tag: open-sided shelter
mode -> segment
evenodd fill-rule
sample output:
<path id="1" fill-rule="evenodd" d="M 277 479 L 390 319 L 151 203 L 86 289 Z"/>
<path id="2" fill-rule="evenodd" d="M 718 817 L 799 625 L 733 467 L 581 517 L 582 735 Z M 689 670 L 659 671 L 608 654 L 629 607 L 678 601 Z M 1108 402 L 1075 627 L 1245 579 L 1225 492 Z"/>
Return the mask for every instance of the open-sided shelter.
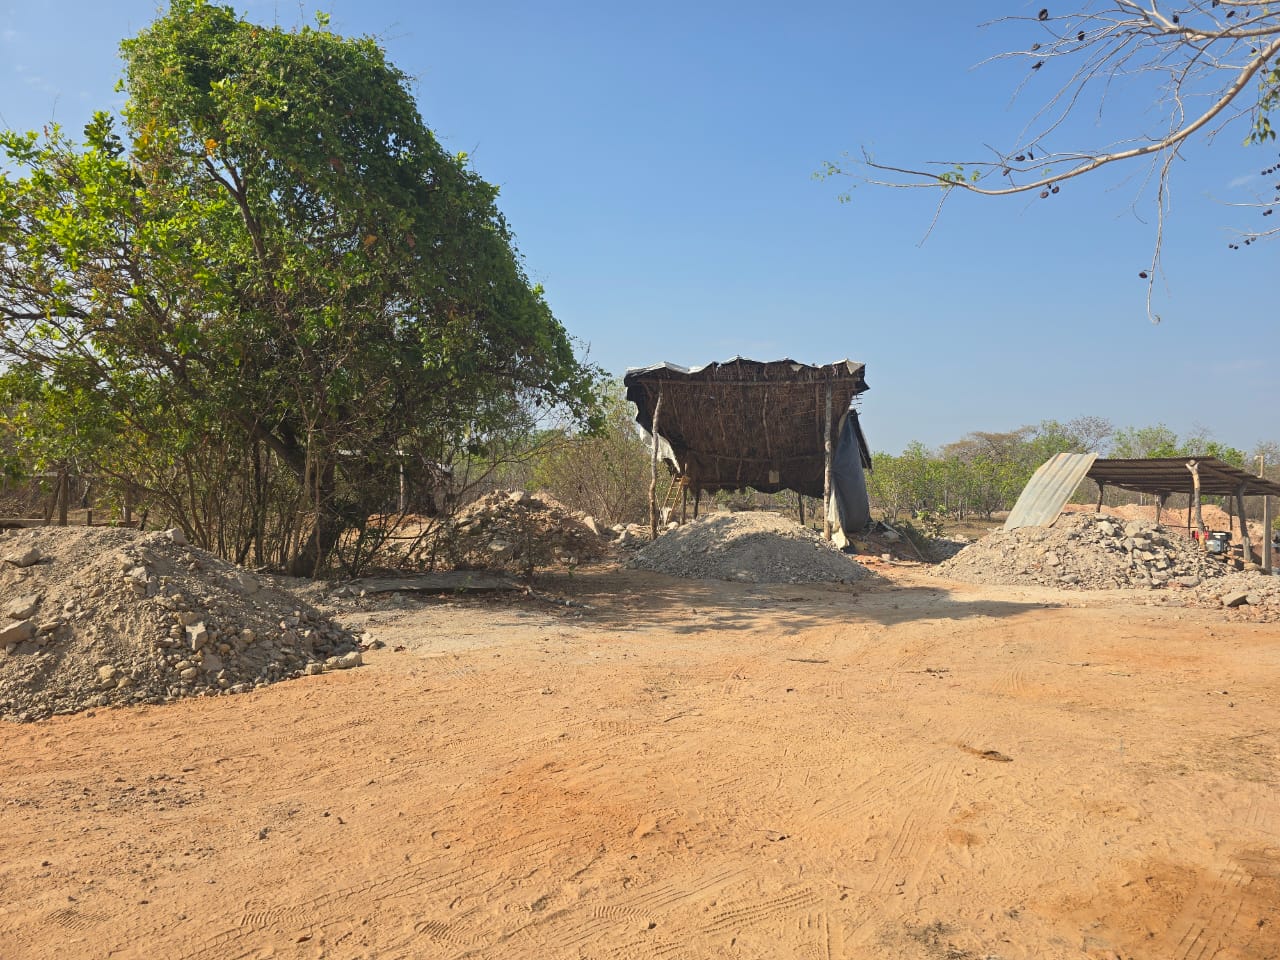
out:
<path id="1" fill-rule="evenodd" d="M 669 463 L 683 487 L 698 496 L 701 492 L 750 487 L 767 493 L 788 489 L 827 501 L 827 517 L 848 532 L 863 528 L 870 522 L 864 473 L 872 464 L 852 400 L 868 389 L 862 363 L 845 360 L 819 367 L 787 359 L 767 362 L 738 358 L 691 369 L 668 363 L 629 370 L 624 378 L 628 399 L 637 406 L 637 421 L 655 440 L 655 454 Z"/>
<path id="2" fill-rule="evenodd" d="M 1201 496 L 1220 496 L 1236 501 L 1244 556 L 1249 557 L 1251 548 L 1245 514 L 1245 497 L 1262 496 L 1266 541 L 1262 546 L 1262 566 L 1269 571 L 1272 566 L 1270 536 L 1272 497 L 1280 496 L 1280 484 L 1253 474 L 1213 457 L 1186 457 L 1131 459 L 1101 459 L 1095 454 L 1059 453 L 1042 464 L 1027 484 L 1004 525 L 1006 531 L 1026 526 L 1047 526 L 1055 520 L 1083 479 L 1093 479 L 1099 486 L 1099 509 L 1108 485 L 1155 497 L 1157 523 L 1169 497 L 1174 494 L 1184 494 L 1188 497 L 1187 527 L 1190 532 L 1193 522 L 1199 534 L 1205 533 L 1200 511 Z"/>

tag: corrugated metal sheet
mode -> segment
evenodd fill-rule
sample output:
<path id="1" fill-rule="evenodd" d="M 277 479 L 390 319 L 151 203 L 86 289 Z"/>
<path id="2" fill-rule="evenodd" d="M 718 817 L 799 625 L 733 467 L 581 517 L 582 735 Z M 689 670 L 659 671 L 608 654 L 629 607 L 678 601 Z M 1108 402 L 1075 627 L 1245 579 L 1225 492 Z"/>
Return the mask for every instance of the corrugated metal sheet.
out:
<path id="1" fill-rule="evenodd" d="M 1007 531 L 1029 526 L 1047 526 L 1056 519 L 1097 458 L 1097 454 L 1060 453 L 1051 458 L 1039 467 L 1027 484 L 1002 528 Z"/>
<path id="2" fill-rule="evenodd" d="M 1198 465 L 1202 495 L 1232 495 L 1241 491 L 1245 496 L 1280 495 L 1280 484 L 1254 475 L 1216 458 L 1184 456 L 1173 458 L 1123 459 L 1100 459 L 1089 469 L 1088 476 L 1097 482 L 1138 492 L 1154 494 L 1192 493 L 1192 477 L 1187 465 L 1194 460 Z"/>

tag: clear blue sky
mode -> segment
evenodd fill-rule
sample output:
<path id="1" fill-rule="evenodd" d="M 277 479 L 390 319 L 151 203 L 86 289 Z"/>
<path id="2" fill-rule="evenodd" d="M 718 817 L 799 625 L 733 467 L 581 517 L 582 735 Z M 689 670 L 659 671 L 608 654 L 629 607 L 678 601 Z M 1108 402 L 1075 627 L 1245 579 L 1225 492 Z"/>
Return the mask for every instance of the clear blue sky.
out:
<path id="1" fill-rule="evenodd" d="M 836 202 L 844 184 L 811 179 L 823 161 L 867 145 L 881 159 L 906 163 L 982 155 L 981 144 L 1009 142 L 1039 103 L 1036 85 L 1010 100 L 1025 67 L 975 67 L 984 57 L 1025 42 L 1017 29 L 978 27 L 996 15 L 1034 12 L 1023 2 L 875 4 L 719 2 L 651 3 L 334 0 L 326 5 L 336 33 L 377 35 L 394 63 L 414 78 L 423 117 L 451 149 L 471 153 L 476 171 L 501 187 L 500 204 L 514 228 L 531 277 L 544 284 L 559 320 L 612 373 L 664 360 L 690 365 L 741 355 L 822 363 L 846 357 L 865 362 L 871 390 L 862 401 L 863 422 L 873 449 L 896 452 L 913 439 L 935 446 L 967 433 L 1085 415 L 1105 416 L 1121 427 L 1164 423 L 1182 436 L 1200 427 L 1246 451 L 1260 441 L 1280 440 L 1280 335 L 1275 298 L 1279 245 L 1230 252 L 1228 227 L 1260 223 L 1223 204 L 1248 199 L 1258 171 L 1276 162 L 1276 150 L 1239 147 L 1243 132 L 1191 150 L 1179 167 L 1156 308 L 1164 323 L 1148 322 L 1139 272 L 1149 262 L 1154 239 L 1135 169 L 1107 180 L 1073 182 L 1048 202 L 955 197 L 924 244 L 935 201 L 924 192 L 858 187 L 847 205 Z M 0 123 L 31 130 L 54 118 L 76 133 L 93 109 L 119 107 L 117 44 L 155 18 L 155 0 L 0 0 Z M 312 17 L 313 3 L 249 2 L 235 5 L 253 21 L 293 26 Z M 1112 121 L 1143 103 L 1121 95 L 1111 105 Z"/>

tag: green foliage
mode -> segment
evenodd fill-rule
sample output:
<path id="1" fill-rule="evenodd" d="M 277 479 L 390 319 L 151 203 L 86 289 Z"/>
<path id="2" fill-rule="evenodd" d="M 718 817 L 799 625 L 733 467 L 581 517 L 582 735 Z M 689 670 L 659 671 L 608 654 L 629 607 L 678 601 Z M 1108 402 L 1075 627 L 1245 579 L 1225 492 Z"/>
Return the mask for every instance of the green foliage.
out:
<path id="1" fill-rule="evenodd" d="M 1108 420 L 1085 416 L 1063 423 L 1052 420 L 1002 433 L 976 431 L 934 452 L 915 441 L 898 456 L 877 454 L 867 482 L 872 505 L 892 522 L 904 515 L 913 517 L 917 528 L 926 529 L 937 517 L 946 516 L 961 520 L 974 514 L 989 518 L 997 511 L 1010 509 L 1038 466 L 1058 453 L 1106 452 L 1117 458 L 1186 457 L 1215 457 L 1243 469 L 1247 465 L 1244 452 L 1216 441 L 1203 430 L 1181 439 L 1165 425 L 1115 430 Z M 1255 453 L 1280 463 L 1280 446 L 1264 444 Z M 1080 499 L 1094 500 L 1095 493 Z"/>
<path id="2" fill-rule="evenodd" d="M 254 25 L 204 0 L 173 0 L 168 13 L 123 46 L 127 100 L 123 138 L 113 118 L 98 113 L 78 146 L 53 127 L 47 135 L 0 133 L 6 175 L 0 183 L 0 362 L 22 372 L 31 413 L 26 435 L 46 459 L 79 458 L 106 468 L 121 447 L 138 451 L 128 470 L 143 470 L 167 491 L 167 471 L 215 436 L 245 465 L 263 447 L 293 480 L 293 503 L 282 533 L 293 573 L 317 571 L 347 528 L 362 526 L 403 460 L 436 464 L 461 451 L 482 455 L 487 439 L 528 407 L 557 408 L 581 423 L 595 423 L 594 370 L 581 364 L 538 287 L 528 281 L 492 187 L 442 148 L 420 118 L 403 76 L 370 38 L 348 39 L 309 26 L 293 32 Z M 80 427 L 63 436 L 52 427 L 73 421 Z"/>
<path id="3" fill-rule="evenodd" d="M 584 432 L 565 430 L 536 462 L 530 479 L 533 486 L 544 488 L 565 505 L 589 514 L 608 525 L 644 521 L 648 514 L 648 492 L 651 468 L 651 453 L 635 425 L 633 406 L 627 401 L 621 383 L 614 382 L 607 385 L 603 399 L 604 422 L 596 429 Z"/>

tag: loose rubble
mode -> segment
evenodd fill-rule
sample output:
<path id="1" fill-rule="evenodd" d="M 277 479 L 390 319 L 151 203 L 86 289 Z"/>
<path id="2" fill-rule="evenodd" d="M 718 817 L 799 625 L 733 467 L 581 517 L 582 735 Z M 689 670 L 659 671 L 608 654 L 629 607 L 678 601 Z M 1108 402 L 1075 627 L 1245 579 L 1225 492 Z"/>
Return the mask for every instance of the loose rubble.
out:
<path id="1" fill-rule="evenodd" d="M 1180 533 L 1146 520 L 1124 520 L 1104 514 L 1063 513 L 1052 527 L 1027 527 L 1007 532 L 997 530 L 933 568 L 939 576 L 975 583 L 1052 586 L 1070 590 L 1147 589 L 1166 592 L 1182 605 L 1235 608 L 1245 605 L 1256 608 L 1249 616 L 1258 620 L 1280 619 L 1280 579 L 1255 572 L 1237 572 L 1225 562 L 1206 554 L 1199 544 Z"/>
<path id="2" fill-rule="evenodd" d="M 439 553 L 450 565 L 460 569 L 503 569 L 526 572 L 538 567 L 557 565 L 572 567 L 597 559 L 604 553 L 607 537 L 606 532 L 592 517 L 570 511 L 546 494 L 535 496 L 523 491 L 497 491 L 479 499 L 461 510 L 455 519 L 440 531 Z"/>
<path id="3" fill-rule="evenodd" d="M 629 566 L 693 579 L 715 579 L 755 583 L 854 582 L 870 575 L 868 570 L 810 529 L 767 511 L 711 515 L 669 530 L 636 553 Z"/>
<path id="4" fill-rule="evenodd" d="M 243 570 L 187 543 L 179 530 L 148 534 L 114 528 L 42 527 L 0 537 L 0 718 L 29 720 L 106 706 L 168 702 L 182 697 L 240 693 L 284 678 L 360 665 L 357 638 L 315 608 L 276 588 L 268 579 Z"/>

